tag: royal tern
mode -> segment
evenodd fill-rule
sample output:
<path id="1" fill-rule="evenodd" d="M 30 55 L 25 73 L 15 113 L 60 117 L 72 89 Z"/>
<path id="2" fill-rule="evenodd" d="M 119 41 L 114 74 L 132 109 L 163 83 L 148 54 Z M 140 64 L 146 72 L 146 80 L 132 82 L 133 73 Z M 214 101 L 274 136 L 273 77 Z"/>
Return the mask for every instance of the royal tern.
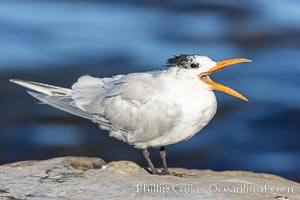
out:
<path id="1" fill-rule="evenodd" d="M 123 141 L 135 147 L 143 150 L 143 154 L 153 174 L 169 174 L 166 162 L 166 157 L 165 146 L 183 141 L 189 139 L 201 130 L 212 119 L 216 112 L 217 106 L 217 102 L 213 90 L 218 90 L 247 101 L 245 97 L 239 93 L 225 86 L 215 82 L 209 76 L 209 75 L 227 66 L 238 63 L 245 62 L 251 62 L 251 60 L 240 58 L 232 59 L 216 62 L 205 56 L 195 55 L 180 55 L 167 60 L 167 67 L 160 71 L 156 71 L 140 73 L 133 73 L 126 75 L 119 75 L 108 78 L 97 78 L 86 75 L 81 77 L 74 83 L 70 89 L 34 82 L 13 79 L 9 80 L 14 83 L 30 89 L 28 93 L 39 100 L 59 109 L 90 120 L 98 124 L 100 128 L 109 132 L 111 136 Z M 162 159 L 163 169 L 159 170 L 154 167 L 150 159 L 150 155 L 148 151 L 148 147 L 160 147 L 160 155 Z"/>

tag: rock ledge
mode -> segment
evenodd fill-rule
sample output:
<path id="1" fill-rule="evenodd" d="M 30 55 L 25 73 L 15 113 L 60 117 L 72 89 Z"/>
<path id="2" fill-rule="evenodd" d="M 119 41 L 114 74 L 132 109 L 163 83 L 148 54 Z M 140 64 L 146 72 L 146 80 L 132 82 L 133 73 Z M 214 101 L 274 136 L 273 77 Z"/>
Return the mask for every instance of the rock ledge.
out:
<path id="1" fill-rule="evenodd" d="M 132 162 L 128 161 L 120 161 L 107 163 L 99 158 L 75 157 L 63 157 L 40 161 L 24 161 L 0 166 L 0 199 L 16 200 L 35 199 L 98 199 L 173 199 L 228 199 L 232 200 L 241 199 L 245 200 L 248 199 L 263 200 L 267 199 L 290 200 L 300 199 L 300 184 L 282 178 L 274 175 L 237 171 L 231 171 L 217 172 L 209 170 L 190 170 L 178 168 L 171 168 L 170 171 L 182 175 L 182 177 L 172 176 L 163 176 L 151 175 L 144 169 Z"/>

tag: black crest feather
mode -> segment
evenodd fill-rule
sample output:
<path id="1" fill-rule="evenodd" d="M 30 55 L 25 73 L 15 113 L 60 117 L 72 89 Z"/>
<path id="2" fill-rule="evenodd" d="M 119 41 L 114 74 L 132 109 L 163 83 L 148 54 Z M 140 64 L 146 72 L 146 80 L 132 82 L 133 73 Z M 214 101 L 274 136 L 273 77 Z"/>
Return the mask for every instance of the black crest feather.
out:
<path id="1" fill-rule="evenodd" d="M 177 66 L 181 68 L 187 68 L 185 69 L 191 68 L 195 68 L 196 67 L 192 67 L 191 66 L 191 64 L 194 64 L 194 66 L 195 66 L 194 59 L 195 59 L 196 55 L 186 54 L 182 54 L 178 56 L 174 56 L 174 57 L 167 60 L 167 66 Z"/>

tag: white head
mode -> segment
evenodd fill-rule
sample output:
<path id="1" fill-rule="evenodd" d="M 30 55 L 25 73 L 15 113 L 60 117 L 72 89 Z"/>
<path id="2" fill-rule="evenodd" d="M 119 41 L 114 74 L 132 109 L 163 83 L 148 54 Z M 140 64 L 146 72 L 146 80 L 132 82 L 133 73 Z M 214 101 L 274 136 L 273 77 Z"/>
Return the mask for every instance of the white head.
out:
<path id="1" fill-rule="evenodd" d="M 208 85 L 210 89 L 217 90 L 224 92 L 228 94 L 244 100 L 248 101 L 245 97 L 236 91 L 230 88 L 215 82 L 209 77 L 209 75 L 227 66 L 238 63 L 245 62 L 251 62 L 251 60 L 240 58 L 231 59 L 218 62 L 216 62 L 205 56 L 197 55 L 189 55 L 183 54 L 179 56 L 176 56 L 167 60 L 167 65 L 170 66 L 180 68 L 196 77 L 203 82 Z"/>

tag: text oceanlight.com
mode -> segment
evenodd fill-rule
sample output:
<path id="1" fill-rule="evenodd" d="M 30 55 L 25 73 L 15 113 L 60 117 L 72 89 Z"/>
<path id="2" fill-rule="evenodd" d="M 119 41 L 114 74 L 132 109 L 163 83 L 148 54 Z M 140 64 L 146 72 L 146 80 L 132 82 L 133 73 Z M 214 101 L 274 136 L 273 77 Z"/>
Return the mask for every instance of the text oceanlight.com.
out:
<path id="1" fill-rule="evenodd" d="M 211 184 L 207 186 L 199 186 L 191 184 L 136 184 L 136 193 L 156 193 L 164 195 L 168 193 L 187 193 L 194 194 L 206 192 L 215 193 L 232 193 L 249 194 L 254 195 L 260 193 L 293 193 L 294 191 L 293 187 L 289 186 L 277 186 L 265 185 L 261 186 L 249 184 L 231 185 L 227 185 Z"/>

